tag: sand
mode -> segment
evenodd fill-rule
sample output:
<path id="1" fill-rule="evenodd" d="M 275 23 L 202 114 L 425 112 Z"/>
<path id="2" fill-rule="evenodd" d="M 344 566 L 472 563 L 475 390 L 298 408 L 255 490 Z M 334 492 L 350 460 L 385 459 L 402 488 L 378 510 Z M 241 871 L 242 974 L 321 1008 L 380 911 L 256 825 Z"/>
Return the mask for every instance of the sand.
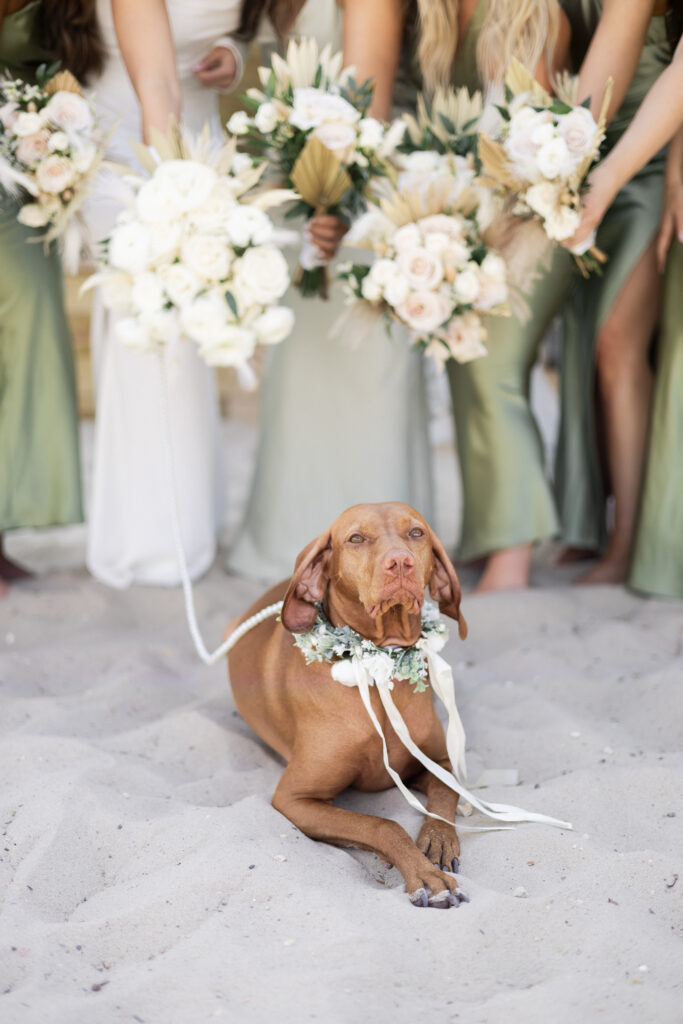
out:
<path id="1" fill-rule="evenodd" d="M 683 1020 L 683 605 L 644 599 L 616 587 L 576 588 L 541 566 L 529 593 L 465 597 L 470 636 L 464 644 L 453 638 L 446 649 L 468 738 L 470 779 L 486 768 L 517 768 L 522 782 L 484 794 L 573 821 L 574 831 L 537 826 L 462 836 L 462 884 L 472 903 L 446 912 L 411 907 L 398 874 L 369 853 L 345 851 L 309 840 L 269 806 L 282 765 L 236 715 L 223 664 L 206 669 L 190 647 L 180 592 L 146 587 L 116 592 L 93 581 L 82 567 L 83 530 L 13 536 L 11 550 L 43 574 L 0 601 L 0 737 L 1 809 L 0 1020 L 5 1024 L 192 1024 L 220 1019 L 232 1022 L 456 1022 L 460 1024 L 679 1023 Z M 195 589 L 206 642 L 217 645 L 227 621 L 260 593 L 260 585 L 230 577 L 217 564 Z M 377 795 L 346 794 L 343 806 L 392 817 L 416 836 L 421 821 L 396 790 Z"/>

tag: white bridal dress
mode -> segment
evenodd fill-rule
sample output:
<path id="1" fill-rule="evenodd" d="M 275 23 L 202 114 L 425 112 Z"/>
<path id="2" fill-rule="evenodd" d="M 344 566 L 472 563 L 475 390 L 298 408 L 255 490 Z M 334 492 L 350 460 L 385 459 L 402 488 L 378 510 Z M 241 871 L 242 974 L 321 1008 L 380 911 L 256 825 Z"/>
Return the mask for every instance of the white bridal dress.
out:
<path id="1" fill-rule="evenodd" d="M 155 352 L 143 354 L 125 348 L 113 337 L 113 316 L 94 295 L 91 338 L 96 392 L 96 413 L 93 480 L 87 555 L 87 567 L 100 581 L 119 588 L 134 583 L 174 585 L 180 580 L 172 529 L 171 486 L 166 448 L 161 361 Z M 167 396 L 182 541 L 191 577 L 200 576 L 214 561 L 221 508 L 218 399 L 214 372 L 200 360 L 191 344 L 179 340 L 172 343 L 166 356 Z M 204 89 L 192 74 L 192 66 L 209 51 L 217 40 L 235 29 L 239 16 L 240 0 L 167 0 L 183 97 L 183 121 L 197 133 L 208 120 L 214 133 L 220 132 L 215 91 Z M 141 138 L 140 108 L 117 46 L 109 0 L 98 0 L 98 12 L 107 52 L 104 72 L 90 87 L 97 108 L 107 124 L 116 125 L 107 151 L 110 160 L 130 165 L 134 163 L 128 140 Z M 113 173 L 103 175 L 86 211 L 93 244 L 107 237 L 121 207 L 122 183 Z"/>

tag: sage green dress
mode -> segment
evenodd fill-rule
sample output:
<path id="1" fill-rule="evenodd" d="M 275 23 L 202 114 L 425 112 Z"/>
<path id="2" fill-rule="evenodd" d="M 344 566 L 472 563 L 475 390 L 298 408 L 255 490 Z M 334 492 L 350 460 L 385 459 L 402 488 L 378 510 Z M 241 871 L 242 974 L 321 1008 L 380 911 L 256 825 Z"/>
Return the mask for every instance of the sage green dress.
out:
<path id="1" fill-rule="evenodd" d="M 568 545 L 599 550 L 606 544 L 605 491 L 599 460 L 594 409 L 595 379 L 595 345 L 600 330 L 630 274 L 657 233 L 666 155 L 662 150 L 618 194 L 598 230 L 597 245 L 608 257 L 602 276 L 594 275 L 589 280 L 575 277 L 565 309 L 565 330 L 562 373 L 562 412 L 556 464 L 556 494 L 562 522 L 562 537 Z M 670 61 L 671 53 L 664 15 L 651 18 L 646 39 L 634 77 L 622 105 L 608 127 L 605 146 L 610 150 L 624 133 L 648 90 Z M 580 44 L 573 56 L 578 65 L 601 15 L 600 0 L 562 0 L 572 26 L 572 37 Z"/>
<path id="2" fill-rule="evenodd" d="M 559 529 L 552 491 L 545 471 L 543 445 L 530 404 L 530 375 L 543 336 L 562 303 L 572 274 L 572 261 L 566 250 L 556 246 L 549 269 L 538 269 L 539 277 L 527 299 L 532 314 L 523 324 L 516 318 L 486 318 L 488 355 L 463 365 L 451 361 L 447 364 L 463 488 L 463 519 L 459 555 L 466 560 L 487 554 L 502 548 L 552 537 Z M 454 86 L 465 86 L 471 91 L 481 87 L 476 60 L 476 47 L 485 13 L 485 0 L 479 1 L 458 51 L 452 79 Z"/>
<path id="3" fill-rule="evenodd" d="M 0 191 L 0 403 L 0 532 L 17 527 L 37 527 L 82 521 L 82 515 L 74 363 L 70 337 L 64 309 L 61 266 L 54 248 L 46 255 L 42 243 L 28 241 L 38 233 L 17 223 L 17 206 Z M 39 44 L 37 28 L 40 0 L 36 0 L 19 11 L 4 18 L 0 32 L 0 68 L 30 80 L 36 65 L 51 58 Z"/>
<path id="4" fill-rule="evenodd" d="M 669 255 L 665 277 L 659 336 L 656 358 L 656 374 L 648 451 L 640 514 L 629 583 L 634 589 L 651 594 L 683 598 L 683 242 L 674 242 Z"/>

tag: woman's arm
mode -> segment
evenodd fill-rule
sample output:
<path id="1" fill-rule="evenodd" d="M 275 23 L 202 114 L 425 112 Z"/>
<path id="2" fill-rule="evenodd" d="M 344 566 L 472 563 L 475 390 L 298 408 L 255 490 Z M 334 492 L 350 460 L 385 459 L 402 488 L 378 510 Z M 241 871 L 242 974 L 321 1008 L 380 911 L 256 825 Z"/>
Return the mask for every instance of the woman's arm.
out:
<path id="1" fill-rule="evenodd" d="M 599 112 L 607 80 L 611 76 L 613 80 L 612 94 L 607 116 L 608 122 L 620 107 L 633 77 L 645 40 L 649 22 L 655 7 L 655 0 L 602 0 L 602 14 L 579 72 L 579 102 L 591 97 L 591 110 L 596 118 Z"/>
<path id="2" fill-rule="evenodd" d="M 674 237 L 683 243 L 683 126 L 670 144 L 667 162 L 666 185 L 660 229 L 657 245 L 657 260 L 660 271 L 664 272 L 669 248 Z M 680 88 L 683 92 L 683 83 Z"/>
<path id="3" fill-rule="evenodd" d="M 608 156 L 596 166 L 589 179 L 589 189 L 585 197 L 581 224 L 576 233 L 565 244 L 570 247 L 580 245 L 599 224 L 618 192 L 633 176 L 670 139 L 683 123 L 683 38 L 677 46 L 672 63 L 659 77 L 646 96 L 630 126 Z M 681 142 L 680 132 L 671 148 L 667 169 L 667 191 L 674 190 L 681 177 Z"/>
<path id="4" fill-rule="evenodd" d="M 179 120 L 181 111 L 181 93 L 177 75 L 173 39 L 164 0 L 112 0 L 112 10 L 119 46 L 133 86 L 140 102 L 142 115 L 143 137 L 148 142 L 150 129 L 154 127 L 165 133 L 168 128 L 169 117 L 173 116 Z"/>
<path id="5" fill-rule="evenodd" d="M 344 65 L 354 65 L 357 70 L 357 82 L 362 82 L 369 78 L 373 80 L 374 91 L 370 115 L 385 121 L 390 116 L 394 83 L 400 57 L 404 12 L 403 0 L 346 0 L 343 4 L 343 43 Z"/>

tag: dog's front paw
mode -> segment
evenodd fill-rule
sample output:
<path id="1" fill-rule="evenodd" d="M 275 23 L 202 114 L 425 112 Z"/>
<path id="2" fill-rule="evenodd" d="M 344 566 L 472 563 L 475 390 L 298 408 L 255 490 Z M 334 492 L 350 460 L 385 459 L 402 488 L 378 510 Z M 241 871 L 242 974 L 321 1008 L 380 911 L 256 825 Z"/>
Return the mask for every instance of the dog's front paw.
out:
<path id="1" fill-rule="evenodd" d="M 442 872 L 440 868 L 433 866 L 425 860 L 413 877 L 406 877 L 406 890 L 413 905 L 420 907 L 433 907 L 439 909 L 448 909 L 453 906 L 458 907 L 461 902 L 469 902 L 468 897 L 461 891 L 455 878 Z"/>
<path id="2" fill-rule="evenodd" d="M 459 864 L 460 846 L 455 828 L 447 823 L 427 818 L 423 824 L 416 843 L 417 847 L 427 858 L 431 863 L 445 871 L 456 873 L 459 871 Z"/>

